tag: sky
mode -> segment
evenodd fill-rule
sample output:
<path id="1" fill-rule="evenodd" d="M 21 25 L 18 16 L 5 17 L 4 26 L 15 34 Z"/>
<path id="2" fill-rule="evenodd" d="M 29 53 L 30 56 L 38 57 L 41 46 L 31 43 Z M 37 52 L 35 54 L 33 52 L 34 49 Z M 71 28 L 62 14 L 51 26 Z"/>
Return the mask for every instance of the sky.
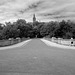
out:
<path id="1" fill-rule="evenodd" d="M 75 0 L 0 0 L 0 22 L 3 22 L 1 23 L 10 21 L 12 22 L 16 21 L 18 19 L 24 19 L 28 22 L 31 22 L 32 20 L 32 19 L 34 12 L 36 16 L 38 21 L 46 21 L 44 22 L 49 21 L 53 21 L 66 19 L 65 20 L 69 19 L 74 20 L 75 20 Z"/>

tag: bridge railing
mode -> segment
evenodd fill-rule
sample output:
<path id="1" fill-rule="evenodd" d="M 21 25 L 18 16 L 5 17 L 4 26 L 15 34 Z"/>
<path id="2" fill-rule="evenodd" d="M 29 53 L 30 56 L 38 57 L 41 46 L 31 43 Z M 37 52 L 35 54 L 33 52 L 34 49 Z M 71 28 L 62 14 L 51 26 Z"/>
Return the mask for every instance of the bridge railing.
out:
<path id="1" fill-rule="evenodd" d="M 75 46 L 75 39 L 71 38 L 72 39 L 66 39 L 53 37 L 51 38 L 46 38 L 51 41 L 59 44 L 71 46 Z"/>
<path id="2" fill-rule="evenodd" d="M 7 40 L 0 40 L 0 47 L 8 46 L 16 44 L 28 39 L 30 38 L 20 38 L 12 39 L 14 38 L 10 38 Z"/>
<path id="3" fill-rule="evenodd" d="M 68 39 L 58 38 L 52 37 L 51 40 L 53 42 L 60 43 L 58 44 L 68 45 L 75 46 L 75 39 L 71 38 L 72 39 Z"/>

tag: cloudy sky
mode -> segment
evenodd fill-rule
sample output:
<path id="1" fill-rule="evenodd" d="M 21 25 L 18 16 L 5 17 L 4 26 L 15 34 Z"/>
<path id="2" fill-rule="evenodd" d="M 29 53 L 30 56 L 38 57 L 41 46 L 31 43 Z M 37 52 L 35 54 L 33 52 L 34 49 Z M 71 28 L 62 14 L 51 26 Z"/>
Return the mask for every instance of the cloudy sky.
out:
<path id="1" fill-rule="evenodd" d="M 18 19 L 18 18 L 22 18 L 26 20 L 27 21 L 32 21 L 33 14 L 35 13 L 37 18 L 37 20 L 42 21 L 48 21 L 55 20 L 70 19 L 75 20 L 75 0 L 0 0 L 0 22 L 10 21 L 14 21 Z"/>

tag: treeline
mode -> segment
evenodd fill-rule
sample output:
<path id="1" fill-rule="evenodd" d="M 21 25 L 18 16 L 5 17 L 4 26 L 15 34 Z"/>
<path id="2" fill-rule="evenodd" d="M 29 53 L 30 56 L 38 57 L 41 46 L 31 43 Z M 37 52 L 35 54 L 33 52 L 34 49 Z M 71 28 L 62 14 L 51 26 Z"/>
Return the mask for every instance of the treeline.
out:
<path id="1" fill-rule="evenodd" d="M 18 19 L 17 21 L 12 23 L 10 22 L 6 22 L 5 25 L 1 24 L 0 25 L 0 40 L 5 39 L 14 38 L 18 38 L 16 37 L 24 38 L 22 37 L 29 38 L 27 37 L 33 38 L 37 37 L 38 38 L 47 37 L 52 38 L 50 37 L 62 38 L 66 39 L 75 38 L 75 23 L 70 21 L 71 20 L 65 21 L 64 20 L 60 22 L 54 21 L 56 22 L 53 21 L 45 23 L 47 22 L 36 22 L 33 26 L 33 23 L 25 23 L 27 22 L 23 19 Z"/>

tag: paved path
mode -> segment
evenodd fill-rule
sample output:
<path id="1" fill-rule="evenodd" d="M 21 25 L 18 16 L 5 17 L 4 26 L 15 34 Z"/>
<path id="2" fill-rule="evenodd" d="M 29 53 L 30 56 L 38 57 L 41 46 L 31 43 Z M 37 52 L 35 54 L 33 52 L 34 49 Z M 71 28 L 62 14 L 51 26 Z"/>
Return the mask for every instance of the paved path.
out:
<path id="1" fill-rule="evenodd" d="M 42 40 L 36 39 L 31 40 L 28 44 L 21 46 L 23 47 L 16 48 L 5 50 L 1 50 L 0 53 L 0 75 L 75 75 L 75 50 L 72 50 L 68 49 L 68 50 L 52 47 L 48 46 L 41 41 Z"/>

